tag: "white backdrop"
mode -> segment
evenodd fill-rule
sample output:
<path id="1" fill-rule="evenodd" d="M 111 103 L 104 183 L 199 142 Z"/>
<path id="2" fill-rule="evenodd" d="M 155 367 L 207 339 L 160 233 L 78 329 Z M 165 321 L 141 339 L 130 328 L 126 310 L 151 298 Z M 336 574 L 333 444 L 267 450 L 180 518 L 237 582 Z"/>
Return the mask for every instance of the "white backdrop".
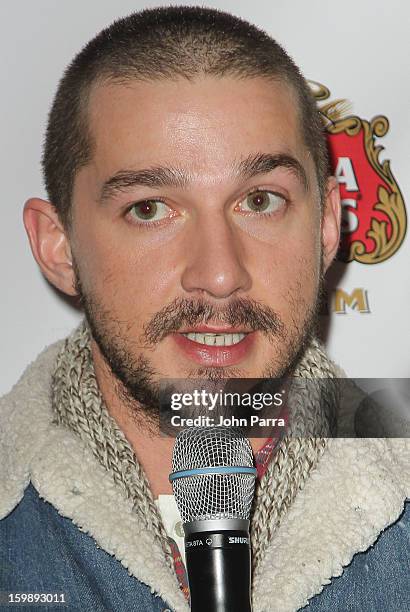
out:
<path id="1" fill-rule="evenodd" d="M 2 218 L 0 239 L 1 285 L 1 361 L 0 394 L 7 392 L 26 366 L 44 346 L 68 334 L 80 318 L 44 281 L 31 254 L 22 222 L 22 208 L 26 199 L 34 195 L 45 197 L 40 168 L 41 149 L 47 113 L 58 81 L 64 68 L 78 50 L 101 29 L 114 19 L 141 8 L 182 2 L 155 2 L 135 0 L 100 0 L 93 2 L 81 0 L 16 0 L 0 4 L 1 37 L 0 42 L 0 96 Z M 367 119 L 380 114 L 389 118 L 390 130 L 380 143 L 386 148 L 381 159 L 390 159 L 392 170 L 406 202 L 410 202 L 409 146 L 410 122 L 410 84 L 408 76 L 410 5 L 402 1 L 348 0 L 338 3 L 316 0 L 305 2 L 294 0 L 259 1 L 225 0 L 221 2 L 208 1 L 206 5 L 223 9 L 243 17 L 265 29 L 284 46 L 308 78 L 326 85 L 331 90 L 331 99 L 346 98 L 351 102 L 354 114 Z M 409 354 L 409 237 L 388 261 L 374 265 L 365 265 L 355 262 L 348 264 L 338 286 L 348 293 L 359 287 L 367 292 L 370 312 L 366 313 L 347 307 L 346 314 L 329 313 L 327 343 L 330 354 L 353 377 L 408 377 L 410 373 Z"/>

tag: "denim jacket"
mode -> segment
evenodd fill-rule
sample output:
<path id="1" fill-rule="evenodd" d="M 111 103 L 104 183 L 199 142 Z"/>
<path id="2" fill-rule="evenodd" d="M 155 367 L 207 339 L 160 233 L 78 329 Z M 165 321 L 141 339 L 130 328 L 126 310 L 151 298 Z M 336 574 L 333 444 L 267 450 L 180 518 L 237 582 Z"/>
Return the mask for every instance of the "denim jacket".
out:
<path id="1" fill-rule="evenodd" d="M 144 530 L 132 510 L 132 505 L 82 441 L 66 429 L 53 424 L 50 400 L 50 379 L 55 356 L 62 345 L 58 342 L 47 349 L 31 364 L 15 387 L 0 403 L 0 601 L 5 601 L 6 593 L 47 594 L 66 599 L 64 603 L 28 604 L 27 609 L 118 612 L 174 610 L 183 612 L 189 609 L 176 580 L 152 534 Z M 410 608 L 410 504 L 404 501 L 410 497 L 410 446 L 407 440 L 332 439 L 304 488 L 298 495 L 268 547 L 259 571 L 252 582 L 253 612 L 287 612 L 305 609 L 309 612 L 385 611 L 402 612 Z M 0 602 L 0 610 L 13 609 Z"/>

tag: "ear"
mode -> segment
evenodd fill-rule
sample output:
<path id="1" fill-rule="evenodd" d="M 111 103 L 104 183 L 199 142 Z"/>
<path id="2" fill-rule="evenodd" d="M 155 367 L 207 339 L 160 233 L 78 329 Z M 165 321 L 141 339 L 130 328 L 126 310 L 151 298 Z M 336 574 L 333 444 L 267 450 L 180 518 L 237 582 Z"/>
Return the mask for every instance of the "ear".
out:
<path id="1" fill-rule="evenodd" d="M 341 206 L 339 188 L 338 182 L 335 177 L 330 177 L 327 182 L 326 189 L 325 200 L 323 205 L 322 220 L 322 235 L 323 257 L 323 268 L 325 272 L 335 258 L 339 245 L 340 237 L 341 215 Z"/>
<path id="2" fill-rule="evenodd" d="M 23 219 L 33 255 L 45 277 L 57 288 L 68 295 L 77 295 L 75 288 L 75 277 L 72 265 L 72 255 L 68 237 L 58 217 L 56 209 L 50 202 L 37 198 L 31 198 L 25 203 L 23 215 Z"/>

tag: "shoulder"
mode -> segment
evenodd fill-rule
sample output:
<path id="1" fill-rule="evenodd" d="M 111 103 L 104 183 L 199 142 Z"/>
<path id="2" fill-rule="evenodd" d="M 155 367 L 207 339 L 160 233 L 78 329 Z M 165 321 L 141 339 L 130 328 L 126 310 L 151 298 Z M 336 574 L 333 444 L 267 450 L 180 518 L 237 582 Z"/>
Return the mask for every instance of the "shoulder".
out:
<path id="1" fill-rule="evenodd" d="M 410 548 L 408 544 L 410 540 L 410 500 L 407 500 L 402 513 L 398 520 L 381 532 L 375 543 L 368 550 L 356 554 L 349 565 L 345 567 L 342 575 L 332 579 L 322 592 L 312 598 L 307 606 L 302 609 L 307 612 L 330 612 L 340 610 L 372 610 L 379 611 L 386 610 L 399 611 L 409 609 L 410 601 Z"/>
<path id="2" fill-rule="evenodd" d="M 68 518 L 61 515 L 53 505 L 41 497 L 33 484 L 29 483 L 25 490 L 20 502 L 0 523 L 0 539 L 3 544 L 0 548 L 0 557 L 6 553 L 7 557 L 13 556 L 17 562 L 23 548 L 26 562 L 30 563 L 31 558 L 41 568 L 45 562 L 47 565 L 54 556 L 54 563 L 63 544 L 71 544 L 87 553 L 91 554 L 96 547 L 95 541 L 84 533 Z"/>
<path id="3" fill-rule="evenodd" d="M 70 518 L 60 515 L 54 506 L 42 498 L 32 484 L 28 484 L 20 502 L 8 516 L 0 521 L 0 591 L 12 593 L 45 593 L 63 596 L 69 610 L 92 610 L 96 612 L 103 612 L 108 609 L 124 612 L 131 609 L 144 610 L 162 610 L 166 607 L 162 599 L 151 592 L 149 587 L 130 575 L 125 567 L 115 558 L 98 546 L 94 539 L 75 525 Z"/>
<path id="4" fill-rule="evenodd" d="M 0 587 L 1 591 L 29 590 L 33 589 L 38 590 L 38 585 L 42 583 L 41 576 L 49 575 L 50 579 L 49 587 L 54 590 L 58 588 L 54 575 L 64 575 L 64 568 L 62 550 L 62 543 L 70 537 L 70 526 L 68 521 L 62 517 L 58 518 L 58 514 L 52 506 L 40 498 L 33 485 L 29 484 L 25 490 L 19 503 L 0 523 Z M 50 573 L 51 567 L 51 563 L 54 570 Z"/>
<path id="5" fill-rule="evenodd" d="M 7 515 L 20 500 L 30 480 L 30 468 L 33 458 L 39 453 L 46 440 L 52 420 L 51 396 L 50 392 L 52 375 L 56 358 L 64 343 L 64 338 L 45 348 L 33 362 L 29 364 L 19 380 L 13 387 L 9 393 L 0 398 L 0 464 L 2 468 L 0 472 L 0 519 Z"/>

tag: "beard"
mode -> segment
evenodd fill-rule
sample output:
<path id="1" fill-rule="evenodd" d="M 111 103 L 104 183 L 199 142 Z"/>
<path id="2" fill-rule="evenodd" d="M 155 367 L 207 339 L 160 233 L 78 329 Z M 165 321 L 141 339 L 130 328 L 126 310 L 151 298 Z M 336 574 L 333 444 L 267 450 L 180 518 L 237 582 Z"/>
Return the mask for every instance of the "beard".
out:
<path id="1" fill-rule="evenodd" d="M 133 349 L 152 349 L 169 334 L 177 332 L 184 326 L 193 327 L 210 321 L 224 323 L 233 327 L 242 325 L 248 329 L 264 334 L 270 343 L 276 346 L 276 356 L 267 362 L 258 378 L 267 379 L 289 378 L 294 371 L 317 329 L 320 302 L 322 297 L 324 282 L 321 269 L 317 291 L 312 304 L 307 304 L 299 292 L 298 297 L 289 295 L 289 310 L 296 313 L 302 308 L 305 316 L 298 323 L 294 317 L 287 328 L 278 313 L 268 306 L 248 298 L 235 299 L 225 308 L 218 307 L 202 299 L 177 298 L 159 311 L 144 325 L 143 332 L 136 343 L 127 334 L 127 325 L 119 321 L 115 316 L 92 291 L 85 291 L 81 280 L 78 266 L 73 258 L 73 268 L 79 304 L 83 308 L 90 332 L 114 378 L 115 392 L 129 410 L 130 415 L 138 422 L 158 426 L 161 402 L 165 387 L 167 395 L 180 391 L 173 383 L 164 387 L 160 381 L 167 378 L 155 369 L 147 356 L 142 354 L 135 356 Z M 215 389 L 218 383 L 236 378 L 248 378 L 245 371 L 236 367 L 198 367 L 188 371 L 186 378 L 204 381 L 211 388 Z M 189 390 L 184 380 L 184 391 Z"/>

